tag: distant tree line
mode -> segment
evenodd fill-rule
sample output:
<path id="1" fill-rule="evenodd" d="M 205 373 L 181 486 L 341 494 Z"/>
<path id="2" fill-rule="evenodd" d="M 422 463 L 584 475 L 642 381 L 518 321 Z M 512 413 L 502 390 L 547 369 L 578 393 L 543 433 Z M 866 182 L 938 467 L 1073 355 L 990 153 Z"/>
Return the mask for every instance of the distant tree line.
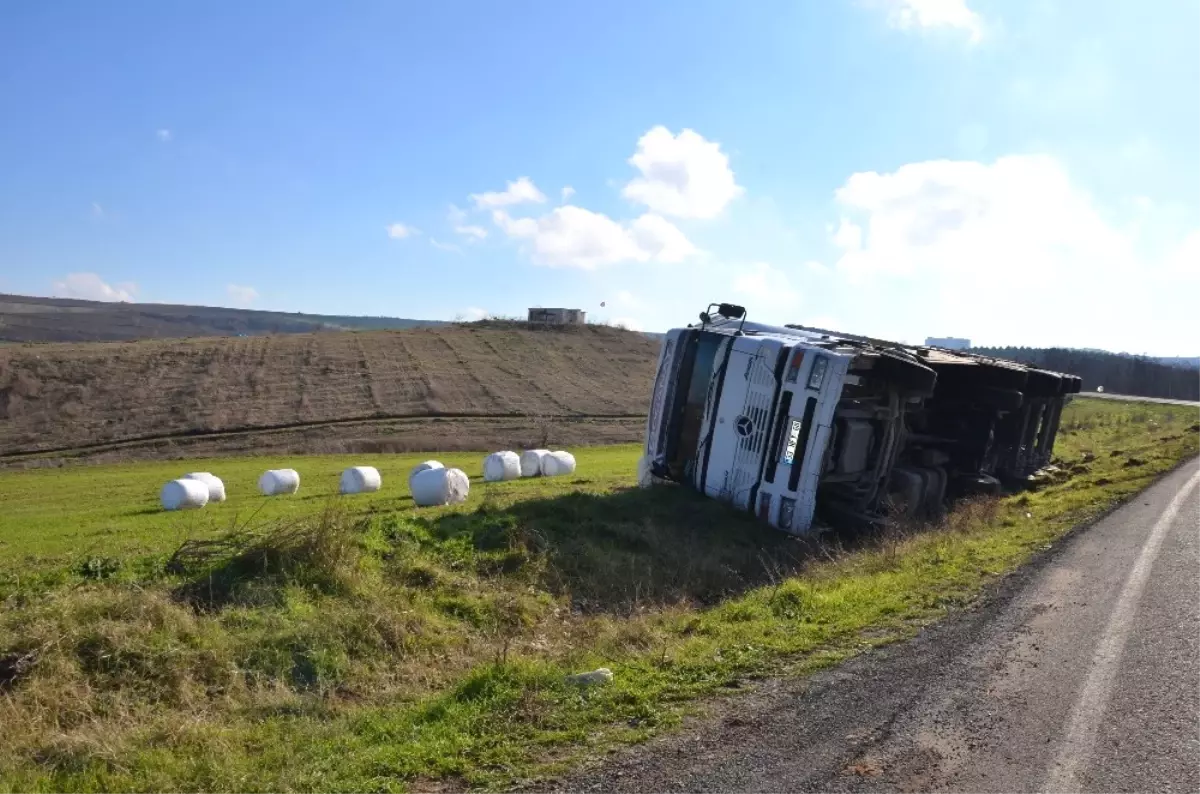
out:
<path id="1" fill-rule="evenodd" d="M 1146 357 L 1097 351 L 1059 348 L 997 347 L 972 347 L 973 352 L 1029 363 L 1041 368 L 1073 374 L 1082 378 L 1084 391 L 1094 391 L 1099 387 L 1110 393 L 1200 401 L 1200 369 L 1167 365 Z"/>

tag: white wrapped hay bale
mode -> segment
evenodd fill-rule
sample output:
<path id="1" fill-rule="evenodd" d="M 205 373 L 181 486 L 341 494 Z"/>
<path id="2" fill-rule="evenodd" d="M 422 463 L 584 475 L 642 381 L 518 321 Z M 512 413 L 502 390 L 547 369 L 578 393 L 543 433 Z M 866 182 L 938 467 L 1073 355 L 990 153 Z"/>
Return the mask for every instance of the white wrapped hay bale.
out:
<path id="1" fill-rule="evenodd" d="M 519 456 L 513 451 L 501 451 L 490 454 L 486 457 L 483 464 L 483 471 L 484 481 L 493 482 L 517 479 L 521 476 L 521 462 Z"/>
<path id="2" fill-rule="evenodd" d="M 521 477 L 535 477 L 542 475 L 542 466 L 544 457 L 550 454 L 549 450 L 543 449 L 536 449 L 534 450 L 527 450 L 523 452 L 520 458 L 520 470 Z"/>
<path id="3" fill-rule="evenodd" d="M 427 460 L 417 465 L 410 471 L 409 478 L 409 484 L 411 490 L 413 478 L 418 474 L 424 471 L 431 470 L 443 469 L 444 465 L 440 462 L 435 460 Z"/>
<path id="4" fill-rule="evenodd" d="M 296 493 L 300 485 L 300 475 L 295 469 L 277 469 L 264 472 L 259 478 L 258 485 L 261 492 L 265 495 L 270 496 Z"/>
<path id="5" fill-rule="evenodd" d="M 160 500 L 163 508 L 169 511 L 202 508 L 209 502 L 209 487 L 201 480 L 180 478 L 169 482 L 164 485 L 160 493 Z"/>
<path id="6" fill-rule="evenodd" d="M 574 472 L 576 467 L 576 462 L 574 457 L 571 453 L 563 451 L 553 451 L 543 458 L 542 465 L 542 472 L 544 476 L 560 476 L 570 474 Z"/>
<path id="7" fill-rule="evenodd" d="M 415 504 L 419 506 L 438 506 L 464 502 L 468 495 L 470 483 L 466 474 L 458 469 L 435 468 L 416 472 L 410 480 L 410 487 Z"/>
<path id="8" fill-rule="evenodd" d="M 193 472 L 184 475 L 181 479 L 194 480 L 199 481 L 205 484 L 208 489 L 208 502 L 213 503 L 225 502 L 226 498 L 225 488 L 221 479 L 208 472 Z"/>
<path id="9" fill-rule="evenodd" d="M 367 466 L 358 466 L 345 469 L 341 475 L 339 491 L 342 494 L 354 494 L 375 492 L 381 488 L 381 476 L 376 468 Z"/>

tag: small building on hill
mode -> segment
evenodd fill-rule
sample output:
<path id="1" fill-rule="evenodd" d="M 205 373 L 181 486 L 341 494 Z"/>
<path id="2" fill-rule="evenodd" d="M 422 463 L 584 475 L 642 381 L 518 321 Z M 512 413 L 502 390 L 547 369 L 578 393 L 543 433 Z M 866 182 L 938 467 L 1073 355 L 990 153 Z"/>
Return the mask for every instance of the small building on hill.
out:
<path id="1" fill-rule="evenodd" d="M 556 308 L 528 308 L 528 323 L 561 325 L 582 324 L 586 323 L 586 312 L 578 309 Z"/>
<path id="2" fill-rule="evenodd" d="M 970 348 L 970 339 L 948 337 L 944 338 L 932 337 L 928 337 L 925 341 L 926 346 L 943 348 L 953 350 L 965 350 Z"/>

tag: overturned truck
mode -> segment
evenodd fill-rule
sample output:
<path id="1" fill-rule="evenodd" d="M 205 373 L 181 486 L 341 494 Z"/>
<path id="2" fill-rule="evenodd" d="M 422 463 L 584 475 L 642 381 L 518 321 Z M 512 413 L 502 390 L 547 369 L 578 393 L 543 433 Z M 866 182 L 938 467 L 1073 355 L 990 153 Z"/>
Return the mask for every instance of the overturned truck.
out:
<path id="1" fill-rule="evenodd" d="M 1066 397 L 1081 390 L 1079 377 L 961 351 L 909 345 L 799 325 L 773 326 L 747 322 L 743 307 L 715 303 L 700 315 L 700 324 L 671 330 L 664 339 L 653 390 L 640 475 L 643 485 L 665 480 L 683 484 L 749 512 L 773 526 L 796 535 L 811 532 L 815 519 L 834 527 L 862 527 L 894 518 L 936 518 L 949 500 L 966 495 L 998 492 L 1004 484 L 1020 483 L 1048 464 Z"/>

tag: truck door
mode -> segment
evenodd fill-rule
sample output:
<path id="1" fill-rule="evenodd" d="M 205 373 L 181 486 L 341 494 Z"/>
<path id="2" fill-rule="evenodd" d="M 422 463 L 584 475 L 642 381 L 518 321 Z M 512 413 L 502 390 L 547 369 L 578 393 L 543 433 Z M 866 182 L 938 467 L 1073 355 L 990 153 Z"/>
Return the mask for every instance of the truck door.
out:
<path id="1" fill-rule="evenodd" d="M 749 509 L 752 497 L 759 480 L 769 440 L 769 425 L 778 385 L 778 367 L 782 341 L 744 336 L 730 338 L 718 353 L 717 360 L 720 368 L 714 376 L 705 417 L 706 438 L 701 451 L 703 465 L 696 468 L 701 476 L 696 488 L 708 496 L 728 502 L 741 509 Z"/>

